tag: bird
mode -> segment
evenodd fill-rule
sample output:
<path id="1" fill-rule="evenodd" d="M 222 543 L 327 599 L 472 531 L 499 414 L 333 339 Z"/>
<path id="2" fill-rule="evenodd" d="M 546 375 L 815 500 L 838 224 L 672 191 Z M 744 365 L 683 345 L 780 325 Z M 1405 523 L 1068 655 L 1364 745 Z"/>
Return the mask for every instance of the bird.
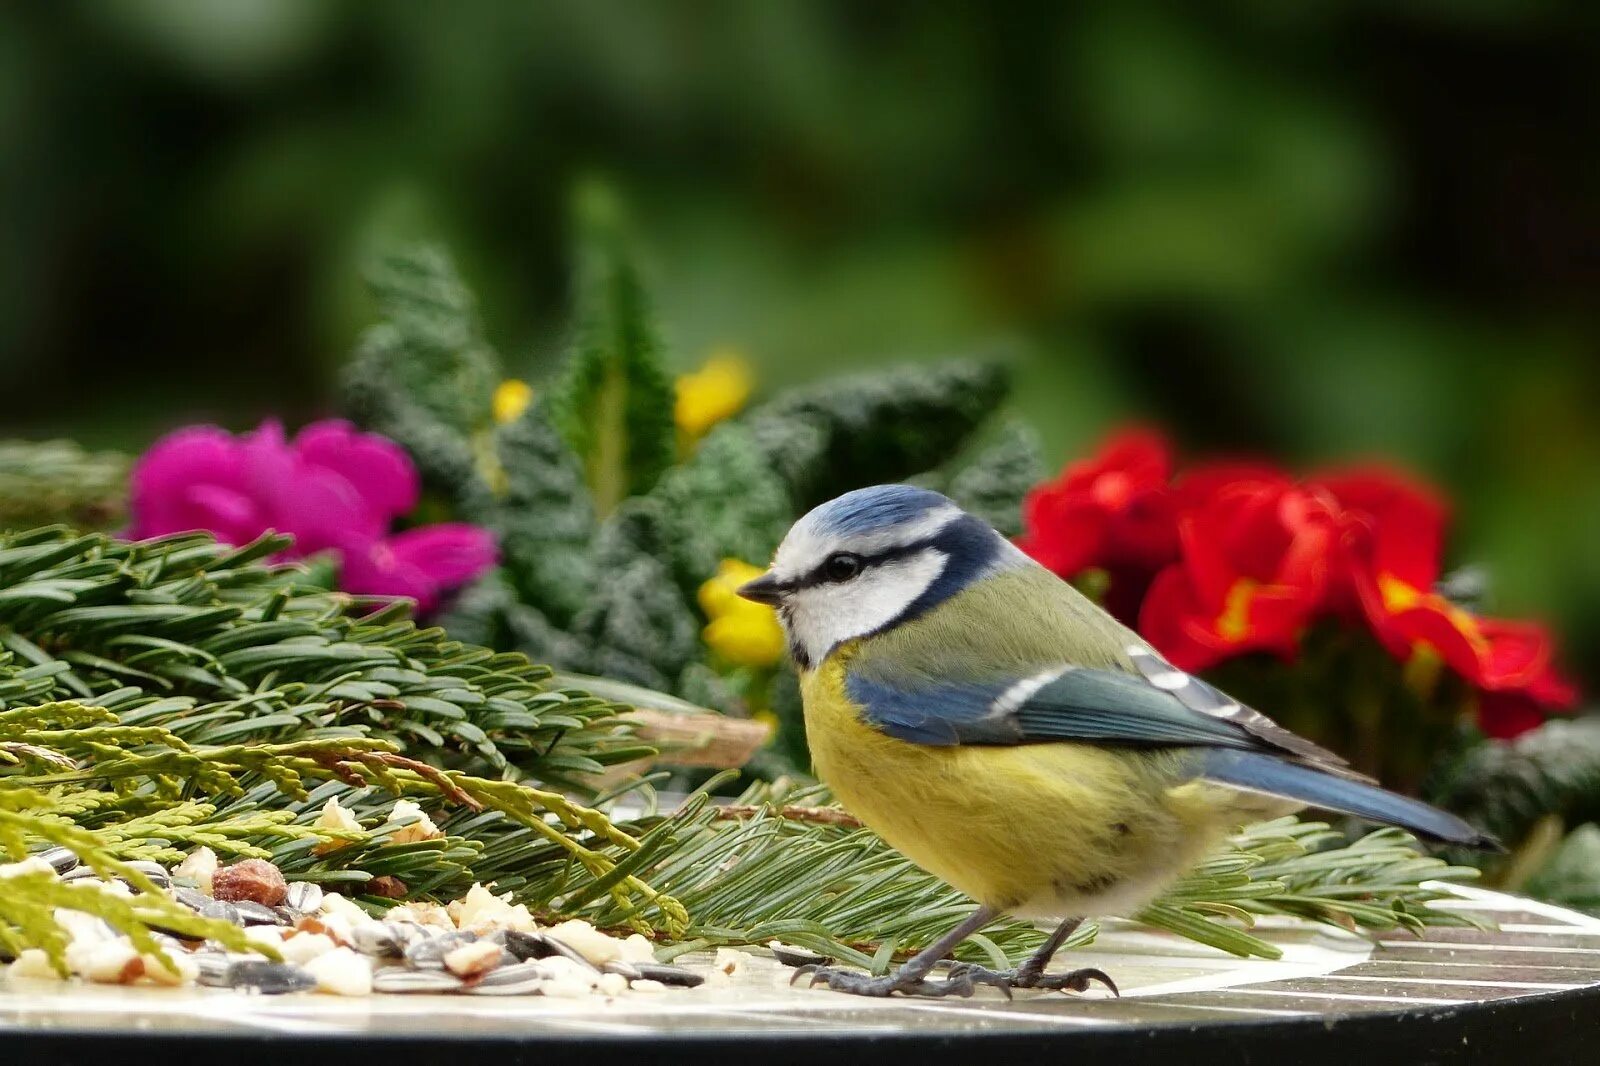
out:
<path id="1" fill-rule="evenodd" d="M 1156 649 L 982 520 L 935 491 L 896 483 L 853 490 L 807 512 L 785 534 L 766 573 L 737 589 L 745 599 L 775 607 L 800 681 L 805 727 L 815 772 L 845 808 L 916 865 L 978 902 L 972 915 L 885 976 L 819 963 L 802 968 L 815 984 L 858 995 L 969 996 L 977 985 L 1083 992 L 1096 982 L 1117 993 L 1113 978 L 1096 968 L 1049 973 L 1052 957 L 1085 918 L 1134 913 L 1239 825 L 1312 807 L 1405 828 L 1421 838 L 1457 845 L 1497 848 L 1495 840 L 1449 812 L 1383 789 L 1341 758 L 1168 662 Z M 959 943 L 1001 915 L 1057 923 L 1041 949 L 1012 970 L 957 963 L 939 980 L 931 974 Z"/>

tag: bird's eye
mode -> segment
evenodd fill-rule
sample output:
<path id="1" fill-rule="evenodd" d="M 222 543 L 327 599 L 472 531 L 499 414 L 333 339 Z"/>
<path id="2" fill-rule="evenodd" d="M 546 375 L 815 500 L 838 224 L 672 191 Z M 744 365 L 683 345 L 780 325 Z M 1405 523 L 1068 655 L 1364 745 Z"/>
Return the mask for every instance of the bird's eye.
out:
<path id="1" fill-rule="evenodd" d="M 842 582 L 850 580 L 859 574 L 862 564 L 860 557 L 854 554 L 846 552 L 839 552 L 833 554 L 826 559 L 823 568 L 824 576 L 831 582 Z"/>

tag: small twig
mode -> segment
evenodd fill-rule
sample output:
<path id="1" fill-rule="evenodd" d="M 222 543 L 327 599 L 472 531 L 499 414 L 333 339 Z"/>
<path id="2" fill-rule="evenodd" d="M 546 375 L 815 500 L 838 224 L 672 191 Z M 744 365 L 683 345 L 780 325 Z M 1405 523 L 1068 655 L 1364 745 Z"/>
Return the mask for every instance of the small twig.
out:
<path id="1" fill-rule="evenodd" d="M 824 807 L 789 805 L 776 808 L 764 805 L 726 805 L 712 808 L 711 813 L 715 820 L 736 820 L 768 814 L 788 820 L 812 824 L 831 825 L 849 828 L 862 828 L 863 822 L 838 807 Z"/>
<path id="2" fill-rule="evenodd" d="M 448 774 L 428 764 L 393 752 L 381 751 L 339 751 L 324 753 L 315 753 L 312 757 L 315 762 L 347 783 L 361 788 L 367 784 L 357 765 L 375 766 L 380 765 L 387 768 L 409 770 L 435 786 L 446 800 L 476 812 L 483 811 L 483 805 L 454 782 Z"/>

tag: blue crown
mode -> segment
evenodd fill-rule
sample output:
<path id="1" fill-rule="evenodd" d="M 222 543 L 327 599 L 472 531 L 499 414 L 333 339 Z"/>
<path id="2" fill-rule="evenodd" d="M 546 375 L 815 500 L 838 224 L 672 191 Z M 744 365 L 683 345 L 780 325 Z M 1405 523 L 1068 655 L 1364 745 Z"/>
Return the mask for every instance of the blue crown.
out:
<path id="1" fill-rule="evenodd" d="M 808 516 L 813 528 L 818 532 L 842 536 L 856 536 L 886 529 L 915 520 L 938 508 L 951 505 L 951 500 L 936 492 L 903 484 L 891 484 L 868 487 L 852 491 L 819 506 Z"/>

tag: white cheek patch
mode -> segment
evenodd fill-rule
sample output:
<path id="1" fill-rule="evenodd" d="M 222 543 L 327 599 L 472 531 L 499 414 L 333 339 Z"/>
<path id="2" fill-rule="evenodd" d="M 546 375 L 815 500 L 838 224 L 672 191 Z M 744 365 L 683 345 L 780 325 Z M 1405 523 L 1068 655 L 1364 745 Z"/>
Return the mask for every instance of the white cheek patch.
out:
<path id="1" fill-rule="evenodd" d="M 930 547 L 911 556 L 868 567 L 860 576 L 846 583 L 815 585 L 795 592 L 787 618 L 790 635 L 813 664 L 820 661 L 837 644 L 876 631 L 894 621 L 933 584 L 943 572 L 948 559 L 944 553 Z"/>

